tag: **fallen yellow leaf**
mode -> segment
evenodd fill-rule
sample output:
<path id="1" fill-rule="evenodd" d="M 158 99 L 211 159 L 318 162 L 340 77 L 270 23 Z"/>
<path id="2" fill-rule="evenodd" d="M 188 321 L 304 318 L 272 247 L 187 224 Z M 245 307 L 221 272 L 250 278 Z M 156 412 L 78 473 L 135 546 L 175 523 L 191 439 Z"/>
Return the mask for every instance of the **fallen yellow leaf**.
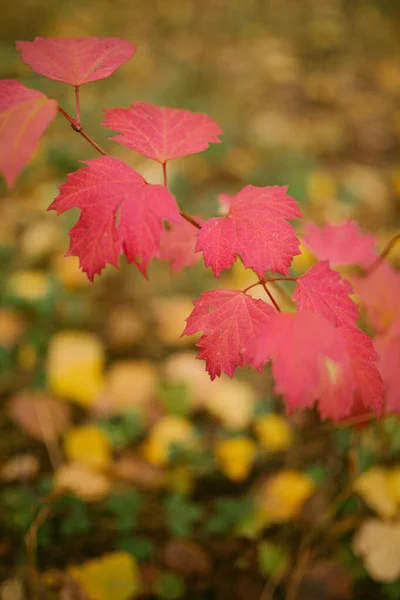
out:
<path id="1" fill-rule="evenodd" d="M 138 594 L 140 585 L 138 566 L 135 559 L 131 554 L 123 552 L 116 552 L 104 555 L 98 559 L 91 560 L 79 566 L 74 566 L 69 568 L 70 575 L 80 583 L 84 591 L 91 600 L 127 600 Z"/>
<path id="2" fill-rule="evenodd" d="M 352 547 L 354 553 L 363 558 L 367 570 L 373 579 L 382 582 L 389 582 L 394 581 L 400 577 L 400 521 L 388 523 L 375 519 L 367 519 L 361 526 L 353 540 Z"/>
<path id="3" fill-rule="evenodd" d="M 283 470 L 267 480 L 260 490 L 258 498 L 259 502 L 259 510 L 263 515 L 266 523 L 279 523 L 289 521 L 298 516 L 305 502 L 314 492 L 316 487 L 314 481 L 306 475 L 300 472 L 288 470 Z"/>
<path id="4" fill-rule="evenodd" d="M 395 516 L 398 512 L 398 507 L 393 492 L 394 478 L 391 485 L 388 478 L 388 470 L 381 467 L 373 467 L 360 475 L 354 483 L 354 489 L 363 499 L 367 503 L 369 507 L 376 511 L 382 518 L 390 518 Z"/>
<path id="5" fill-rule="evenodd" d="M 242 481 L 249 475 L 256 452 L 256 447 L 253 441 L 249 438 L 242 436 L 224 440 L 217 443 L 215 450 L 217 461 L 221 470 L 227 477 L 233 481 Z"/>
<path id="6" fill-rule="evenodd" d="M 221 420 L 226 427 L 234 429 L 238 429 L 243 428 L 249 425 L 252 419 L 256 398 L 255 392 L 249 384 L 223 376 L 219 379 L 215 380 L 205 403 L 209 413 Z"/>
<path id="7" fill-rule="evenodd" d="M 293 433 L 287 421 L 279 415 L 270 413 L 263 415 L 255 419 L 254 427 L 262 446 L 271 452 L 276 452 L 283 451 L 290 447 L 293 441 Z"/>
<path id="8" fill-rule="evenodd" d="M 111 491 L 111 485 L 109 480 L 104 474 L 96 472 L 91 469 L 86 465 L 82 463 L 74 462 L 76 463 L 66 463 L 59 468 L 54 477 L 54 483 L 57 489 L 68 489 L 76 496 L 83 500 L 88 502 L 101 500 Z"/>
<path id="9" fill-rule="evenodd" d="M 182 417 L 171 415 L 167 415 L 158 421 L 152 430 L 149 437 L 143 445 L 142 448 L 143 457 L 150 463 L 156 465 L 163 465 L 167 464 L 170 454 L 171 446 L 175 444 L 187 448 L 191 448 L 195 446 L 196 442 L 196 437 L 194 428 L 187 420 Z"/>
<path id="10" fill-rule="evenodd" d="M 108 467 L 111 462 L 112 456 L 109 440 L 103 430 L 95 426 L 87 425 L 89 426 L 81 426 L 69 429 L 64 436 L 64 450 L 68 460 L 82 463 L 92 468 L 102 470 Z"/>
<path id="11" fill-rule="evenodd" d="M 50 291 L 50 280 L 46 274 L 37 270 L 27 270 L 23 271 L 15 272 L 10 278 L 8 282 L 8 287 L 13 295 L 21 299 L 29 301 L 36 301 L 41 300 L 47 297 Z"/>

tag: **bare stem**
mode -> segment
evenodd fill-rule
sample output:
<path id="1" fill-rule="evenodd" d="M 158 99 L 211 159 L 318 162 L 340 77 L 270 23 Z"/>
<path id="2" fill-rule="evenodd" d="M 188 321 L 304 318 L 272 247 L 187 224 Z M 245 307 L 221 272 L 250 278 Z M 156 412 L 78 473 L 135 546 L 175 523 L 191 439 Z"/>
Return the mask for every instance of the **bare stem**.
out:
<path id="1" fill-rule="evenodd" d="M 81 120 L 80 107 L 79 90 L 79 86 L 75 86 L 75 90 L 76 110 L 76 123 L 79 128 L 81 127 Z"/>
<path id="2" fill-rule="evenodd" d="M 369 276 L 373 272 L 375 271 L 387 256 L 395 245 L 400 241 L 400 234 L 397 234 L 390 240 L 381 253 L 373 263 L 368 267 L 364 273 L 365 277 Z"/>
<path id="3" fill-rule="evenodd" d="M 163 175 L 163 183 L 166 188 L 167 186 L 167 163 L 165 162 L 162 163 Z"/>
<path id="4" fill-rule="evenodd" d="M 105 150 L 98 145 L 80 125 L 78 125 L 77 121 L 74 119 L 59 106 L 58 107 L 58 112 L 65 118 L 66 118 L 71 125 L 72 129 L 77 132 L 89 142 L 101 155 L 106 156 L 107 154 Z"/>
<path id="5" fill-rule="evenodd" d="M 275 300 L 271 293 L 268 289 L 266 285 L 265 281 L 261 280 L 260 282 L 265 291 L 270 299 L 272 303 L 278 312 L 281 312 L 281 310 L 279 306 Z"/>

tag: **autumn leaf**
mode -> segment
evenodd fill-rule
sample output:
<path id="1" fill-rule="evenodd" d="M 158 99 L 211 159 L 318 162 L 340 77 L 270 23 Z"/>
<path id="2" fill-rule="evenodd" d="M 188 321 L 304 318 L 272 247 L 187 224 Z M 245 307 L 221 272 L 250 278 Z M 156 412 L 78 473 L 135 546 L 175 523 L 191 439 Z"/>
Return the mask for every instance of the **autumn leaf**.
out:
<path id="1" fill-rule="evenodd" d="M 363 558 L 367 570 L 370 576 L 377 581 L 384 582 L 391 582 L 397 580 L 400 576 L 400 521 L 386 522 L 376 519 L 368 519 L 363 523 L 353 539 L 352 548 L 355 555 Z"/>
<path id="2" fill-rule="evenodd" d="M 135 45 L 128 41 L 117 38 L 104 38 L 88 36 L 80 38 L 54 38 L 36 37 L 32 42 L 26 41 L 17 41 L 17 48 L 21 53 L 21 59 L 35 71 L 51 79 L 77 86 L 90 82 L 108 77 L 119 67 L 130 59 L 135 51 Z"/>
<path id="3" fill-rule="evenodd" d="M 185 418 L 174 415 L 167 415 L 159 420 L 153 428 L 149 437 L 143 445 L 142 452 L 145 459 L 153 465 L 160 466 L 167 464 L 170 454 L 171 446 L 176 445 L 182 446 L 186 448 L 193 448 L 196 443 L 196 435 L 193 426 Z"/>
<path id="4" fill-rule="evenodd" d="M 249 475 L 256 452 L 256 447 L 253 441 L 247 437 L 241 436 L 223 440 L 218 442 L 215 448 L 216 458 L 221 470 L 227 477 L 233 481 L 242 481 Z"/>
<path id="5" fill-rule="evenodd" d="M 357 306 L 349 297 L 352 292 L 352 288 L 350 284 L 347 280 L 341 278 L 339 274 L 330 269 L 328 261 L 321 261 L 312 266 L 306 273 L 297 279 L 296 289 L 293 295 L 293 299 L 297 304 L 299 311 L 308 311 L 317 313 L 338 326 L 343 325 L 354 325 L 359 318 Z"/>
<path id="6" fill-rule="evenodd" d="M 102 429 L 93 425 L 84 425 L 71 428 L 67 431 L 64 437 L 64 449 L 67 459 L 72 462 L 79 462 L 86 465 L 91 468 L 101 470 L 105 469 L 110 465 L 112 456 L 111 451 L 111 446 L 107 436 Z"/>
<path id="7" fill-rule="evenodd" d="M 11 187 L 22 170 L 31 158 L 37 147 L 39 141 L 44 132 L 55 117 L 57 112 L 57 102 L 48 98 L 40 92 L 27 88 L 17 81 L 7 79 L 0 81 L 0 169 L 6 179 L 7 185 Z"/>
<path id="8" fill-rule="evenodd" d="M 147 157 L 164 164 L 169 160 L 200 152 L 207 149 L 210 143 L 220 143 L 219 137 L 222 133 L 217 123 L 204 113 L 195 113 L 185 110 L 157 106 L 146 102 L 133 102 L 130 108 L 120 108 L 105 110 L 106 120 L 101 124 L 123 134 L 110 138 Z"/>
<path id="9" fill-rule="evenodd" d="M 256 418 L 254 421 L 254 428 L 262 446 L 270 452 L 281 452 L 286 450 L 293 444 L 293 433 L 286 419 L 277 414 L 269 413 Z"/>
<path id="10" fill-rule="evenodd" d="M 237 366 L 251 363 L 252 357 L 250 351 L 250 347 L 253 341 L 259 333 L 262 325 L 270 316 L 275 314 L 273 309 L 263 301 L 254 299 L 240 291 L 222 290 L 217 290 L 203 293 L 199 299 L 193 302 L 195 307 L 188 319 L 186 327 L 182 335 L 189 335 L 203 330 L 203 334 L 196 345 L 201 349 L 197 358 L 206 360 L 206 368 L 212 380 L 223 371 L 232 377 Z"/>
<path id="11" fill-rule="evenodd" d="M 171 273 L 176 273 L 180 271 L 184 268 L 196 264 L 199 260 L 201 256 L 199 253 L 195 253 L 195 249 L 197 241 L 197 229 L 192 224 L 182 217 L 176 223 L 172 224 L 169 230 L 165 230 L 162 236 L 160 246 L 160 260 L 164 261 L 171 262 Z M 201 224 L 202 219 L 195 215 L 194 219 Z"/>
<path id="12" fill-rule="evenodd" d="M 305 243 L 320 260 L 328 260 L 331 266 L 350 265 L 354 264 L 359 266 L 366 267 L 373 262 L 377 255 L 376 249 L 377 243 L 375 236 L 361 232 L 358 224 L 354 221 L 346 221 L 336 224 L 328 224 L 320 228 L 312 222 L 306 223 L 304 229 L 305 233 L 304 238 Z"/>
<path id="13" fill-rule="evenodd" d="M 286 194 L 287 188 L 279 186 L 259 187 L 248 185 L 232 198 L 227 216 L 212 218 L 204 222 L 198 234 L 197 251 L 202 251 L 206 268 L 210 265 L 217 278 L 222 270 L 231 268 L 238 255 L 240 255 L 245 266 L 251 268 L 261 277 L 269 270 L 287 275 L 293 256 L 299 253 L 299 241 L 293 228 L 287 220 L 302 216 L 295 201 Z"/>
<path id="14" fill-rule="evenodd" d="M 158 257 L 164 221 L 175 222 L 179 217 L 179 211 L 173 196 L 164 186 L 147 184 L 141 175 L 120 160 L 109 156 L 105 156 L 91 161 L 86 161 L 87 167 L 69 175 L 67 182 L 60 187 L 60 193 L 50 206 L 48 210 L 56 210 L 59 215 L 73 208 L 79 208 L 81 212 L 80 218 L 70 233 L 71 244 L 67 255 L 79 256 L 81 268 L 92 281 L 95 274 L 100 274 L 107 262 L 117 267 L 120 255 L 124 251 L 128 261 L 134 263 L 144 276 L 152 257 Z"/>
<path id="15" fill-rule="evenodd" d="M 303 473 L 290 470 L 282 470 L 270 478 L 263 484 L 258 492 L 258 506 L 265 523 L 283 523 L 291 520 L 298 516 L 305 502 L 314 492 L 316 487 L 314 482 L 310 477 Z"/>

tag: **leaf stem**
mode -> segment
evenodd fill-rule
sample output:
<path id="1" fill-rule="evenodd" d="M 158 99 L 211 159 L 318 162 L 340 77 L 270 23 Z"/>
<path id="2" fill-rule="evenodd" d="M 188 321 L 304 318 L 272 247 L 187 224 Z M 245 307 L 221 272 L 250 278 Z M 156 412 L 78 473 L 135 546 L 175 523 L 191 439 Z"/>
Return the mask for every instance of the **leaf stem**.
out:
<path id="1" fill-rule="evenodd" d="M 106 156 L 107 154 L 105 150 L 95 142 L 85 130 L 80 126 L 75 119 L 74 119 L 59 106 L 58 107 L 58 112 L 70 123 L 73 130 L 81 134 L 101 155 Z"/>
<path id="2" fill-rule="evenodd" d="M 265 291 L 270 299 L 272 303 L 276 309 L 280 314 L 281 310 L 279 306 L 275 300 L 271 293 L 268 289 L 265 282 L 266 281 L 260 280 L 260 282 Z"/>
<path id="3" fill-rule="evenodd" d="M 163 184 L 166 188 L 167 186 L 167 163 L 165 162 L 162 163 L 163 175 Z"/>
<path id="4" fill-rule="evenodd" d="M 79 90 L 79 86 L 75 86 L 75 90 L 76 110 L 76 122 L 78 127 L 80 128 L 81 126 L 81 120 L 80 105 Z"/>
<path id="5" fill-rule="evenodd" d="M 400 241 L 400 234 L 397 234 L 391 239 L 377 258 L 371 264 L 365 271 L 364 274 L 365 277 L 369 276 L 371 273 L 375 271 L 387 256 L 395 245 Z"/>

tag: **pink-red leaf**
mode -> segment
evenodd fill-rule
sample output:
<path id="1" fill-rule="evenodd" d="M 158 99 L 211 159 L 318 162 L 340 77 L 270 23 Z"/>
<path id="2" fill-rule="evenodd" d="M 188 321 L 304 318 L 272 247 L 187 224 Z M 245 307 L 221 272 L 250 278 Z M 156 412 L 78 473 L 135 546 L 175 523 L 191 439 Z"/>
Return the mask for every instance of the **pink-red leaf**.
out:
<path id="1" fill-rule="evenodd" d="M 86 162 L 87 167 L 69 175 L 67 182 L 60 187 L 60 193 L 48 210 L 56 210 L 59 214 L 76 207 L 81 210 L 80 218 L 70 233 L 71 243 L 68 254 L 79 257 L 82 270 L 87 273 L 90 280 L 109 263 L 117 267 L 120 254 L 124 252 L 129 262 L 133 262 L 146 277 L 147 267 L 153 257 L 158 257 L 164 220 L 173 222 L 179 219 L 179 210 L 172 195 L 164 186 L 148 184 L 139 174 L 119 159 L 108 156 Z"/>
<path id="2" fill-rule="evenodd" d="M 340 361 L 342 354 L 342 346 L 336 329 L 325 319 L 317 314 L 306 312 L 298 313 L 280 313 L 275 315 L 267 321 L 263 328 L 255 349 L 255 364 L 261 365 L 272 359 L 272 371 L 275 382 L 276 391 L 283 395 L 290 412 L 297 408 L 303 409 L 312 407 L 316 399 L 322 371 L 326 360 Z"/>
<path id="3" fill-rule="evenodd" d="M 223 371 L 232 377 L 237 366 L 252 363 L 253 345 L 267 319 L 276 313 L 271 307 L 263 301 L 254 299 L 240 291 L 224 290 L 218 290 L 204 293 L 199 299 L 193 302 L 195 308 L 187 320 L 187 325 L 182 335 L 190 335 L 199 331 L 204 331 L 197 345 L 201 349 L 197 358 L 206 360 L 206 368 L 212 380 Z"/>
<path id="4" fill-rule="evenodd" d="M 200 152 L 206 150 L 210 143 L 220 143 L 218 136 L 223 134 L 217 123 L 205 114 L 153 105 L 146 102 L 133 102 L 130 108 L 120 108 L 105 110 L 106 119 L 103 125 L 123 134 L 110 138 L 145 156 L 164 164 L 169 160 Z"/>
<path id="5" fill-rule="evenodd" d="M 239 253 L 245 266 L 254 270 L 261 278 L 269 270 L 287 275 L 293 256 L 299 253 L 299 241 L 293 228 L 286 219 L 293 219 L 301 215 L 295 200 L 286 194 L 288 188 L 279 186 L 259 187 L 248 185 L 231 199 L 228 216 L 209 219 L 203 224 L 198 236 L 196 251 L 203 251 L 205 266 L 211 266 L 216 278 L 223 269 L 229 269 Z"/>
<path id="6" fill-rule="evenodd" d="M 399 379 L 400 357 L 400 322 L 397 327 L 389 333 L 375 338 L 374 345 L 379 356 L 378 367 L 386 387 L 385 401 L 385 411 L 388 413 L 395 413 L 400 414 L 400 390 Z"/>
<path id="7" fill-rule="evenodd" d="M 376 248 L 377 242 L 376 238 L 372 235 L 366 234 L 361 232 L 357 223 L 353 221 L 346 221 L 338 224 L 328 224 L 320 228 L 311 222 L 305 224 L 305 229 L 304 242 L 320 260 L 328 260 L 331 266 L 350 265 L 354 264 L 365 267 L 372 263 L 377 256 Z"/>
<path id="8" fill-rule="evenodd" d="M 171 261 L 171 272 L 175 273 L 180 271 L 184 268 L 195 264 L 200 260 L 200 255 L 194 252 L 197 240 L 197 228 L 181 216 L 176 223 L 174 223 L 169 230 L 164 231 L 161 239 L 160 250 L 160 254 L 159 258 L 164 261 Z M 201 224 L 202 220 L 199 216 L 194 216 L 195 220 Z"/>
<path id="9" fill-rule="evenodd" d="M 330 269 L 328 261 L 321 261 L 312 266 L 305 274 L 298 279 L 296 289 L 293 295 L 293 299 L 297 304 L 300 311 L 307 311 L 314 312 L 326 318 L 330 321 L 338 326 L 345 325 L 354 325 L 359 318 L 357 306 L 349 297 L 352 292 L 352 288 L 349 282 L 341 277 L 338 273 Z"/>
<path id="10" fill-rule="evenodd" d="M 0 169 L 3 173 L 9 187 L 13 185 L 17 177 L 33 154 L 42 135 L 57 113 L 57 102 L 48 98 L 43 94 L 35 90 L 31 90 L 14 80 L 1 80 L 0 85 Z"/>
<path id="11" fill-rule="evenodd" d="M 353 287 L 365 309 L 368 320 L 377 333 L 381 333 L 388 330 L 396 321 L 400 319 L 400 273 L 394 269 L 387 263 L 382 263 L 368 275 L 364 276 L 353 276 L 352 281 Z"/>
<path id="12" fill-rule="evenodd" d="M 17 41 L 17 47 L 21 54 L 22 61 L 28 65 L 35 71 L 51 79 L 77 86 L 90 82 L 108 77 L 119 67 L 130 59 L 136 50 L 135 45 L 128 41 L 111 37 L 107 38 L 93 37 L 88 36 L 80 38 L 52 38 L 36 37 L 32 42 L 24 41 Z"/>

